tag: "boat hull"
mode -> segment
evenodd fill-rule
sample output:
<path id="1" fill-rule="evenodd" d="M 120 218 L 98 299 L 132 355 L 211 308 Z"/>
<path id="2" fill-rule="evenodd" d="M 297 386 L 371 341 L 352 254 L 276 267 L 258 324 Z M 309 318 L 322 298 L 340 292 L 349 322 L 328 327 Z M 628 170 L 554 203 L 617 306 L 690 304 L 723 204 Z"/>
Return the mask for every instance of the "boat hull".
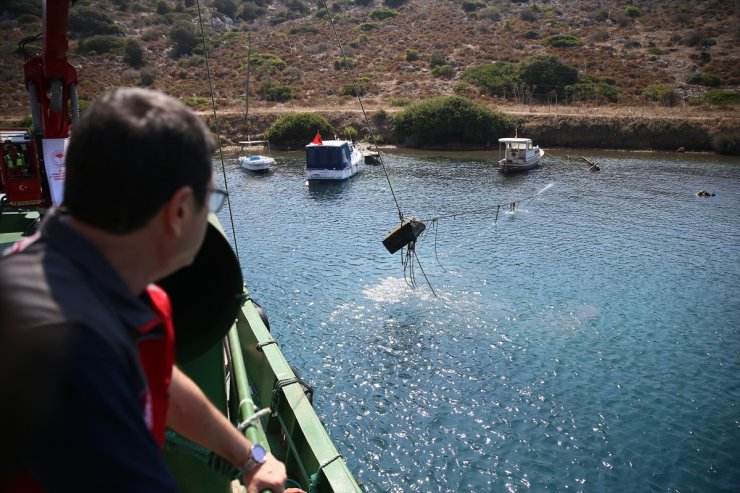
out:
<path id="1" fill-rule="evenodd" d="M 247 157 L 243 156 L 239 157 L 239 161 L 242 168 L 251 171 L 265 171 L 270 169 L 275 162 L 274 158 L 269 157 L 267 156 L 256 155 Z"/>
<path id="2" fill-rule="evenodd" d="M 502 172 L 509 173 L 532 170 L 539 167 L 541 158 L 544 154 L 544 150 L 537 148 L 537 152 L 530 155 L 525 159 L 510 159 L 512 160 L 502 159 L 499 162 L 499 167 Z"/>
<path id="3" fill-rule="evenodd" d="M 341 169 L 308 169 L 306 173 L 306 177 L 308 181 L 331 180 L 340 181 L 345 180 L 358 173 L 360 165 L 359 161 L 353 163 L 350 167 Z"/>

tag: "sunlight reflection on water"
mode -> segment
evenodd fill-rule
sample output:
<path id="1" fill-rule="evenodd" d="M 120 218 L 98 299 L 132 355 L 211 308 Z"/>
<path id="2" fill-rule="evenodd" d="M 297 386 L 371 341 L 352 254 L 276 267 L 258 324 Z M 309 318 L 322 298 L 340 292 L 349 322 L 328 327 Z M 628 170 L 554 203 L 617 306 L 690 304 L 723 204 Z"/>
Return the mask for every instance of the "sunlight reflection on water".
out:
<path id="1" fill-rule="evenodd" d="M 417 243 L 417 255 L 438 297 L 434 296 L 417 267 L 417 289 L 410 288 L 398 255 L 388 255 L 380 242 L 398 220 L 381 167 L 367 167 L 346 185 L 305 187 L 300 155 L 281 156 L 271 175 L 257 180 L 226 164 L 239 214 L 234 217 L 245 276 L 254 297 L 269 311 L 272 328 L 288 359 L 316 389 L 315 406 L 338 448 L 367 491 L 557 491 L 730 490 L 740 482 L 738 407 L 740 403 L 740 307 L 740 163 L 733 159 L 613 152 L 595 156 L 603 171 L 591 174 L 563 158 L 523 176 L 502 177 L 489 161 L 460 154 L 431 158 L 400 152 L 386 157 L 395 190 L 407 216 L 433 218 L 463 210 L 487 209 L 483 213 L 439 220 Z M 718 195 L 707 199 L 694 196 L 698 189 L 710 189 Z M 519 201 L 514 211 L 504 209 L 512 201 Z"/>

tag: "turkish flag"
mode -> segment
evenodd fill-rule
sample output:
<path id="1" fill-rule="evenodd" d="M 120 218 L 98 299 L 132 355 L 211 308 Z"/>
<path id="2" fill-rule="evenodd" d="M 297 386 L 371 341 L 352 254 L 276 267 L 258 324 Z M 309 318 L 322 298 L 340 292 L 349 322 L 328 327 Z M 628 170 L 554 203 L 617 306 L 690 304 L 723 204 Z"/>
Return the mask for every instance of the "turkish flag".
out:
<path id="1" fill-rule="evenodd" d="M 322 145 L 323 143 L 319 130 L 317 133 L 312 142 L 313 144 Z"/>

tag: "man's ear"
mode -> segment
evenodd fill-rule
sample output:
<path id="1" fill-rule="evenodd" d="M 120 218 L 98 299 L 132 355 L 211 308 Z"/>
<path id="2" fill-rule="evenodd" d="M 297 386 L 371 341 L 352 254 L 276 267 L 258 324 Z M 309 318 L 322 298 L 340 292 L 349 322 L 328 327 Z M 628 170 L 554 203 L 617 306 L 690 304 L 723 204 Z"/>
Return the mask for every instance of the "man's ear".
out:
<path id="1" fill-rule="evenodd" d="M 188 205 L 193 199 L 194 192 L 190 186 L 183 186 L 175 192 L 163 207 L 164 218 L 164 226 L 166 231 L 178 237 L 182 235 L 187 221 L 192 213 L 192 205 Z"/>

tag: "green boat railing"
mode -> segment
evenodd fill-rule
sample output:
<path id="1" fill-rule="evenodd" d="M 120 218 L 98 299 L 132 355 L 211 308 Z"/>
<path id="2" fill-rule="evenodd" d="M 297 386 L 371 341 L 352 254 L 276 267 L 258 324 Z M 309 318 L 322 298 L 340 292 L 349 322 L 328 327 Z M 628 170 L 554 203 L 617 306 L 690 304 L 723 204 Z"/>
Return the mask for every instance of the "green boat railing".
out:
<path id="1" fill-rule="evenodd" d="M 263 321 L 242 280 L 240 267 L 217 219 L 212 215 L 204 244 L 193 265 L 160 282 L 172 299 L 177 337 L 177 358 L 179 367 L 195 381 L 212 401 L 252 442 L 261 444 L 286 465 L 289 479 L 287 486 L 298 487 L 311 493 L 363 492 L 318 417 L 305 393 L 304 388 Z M 165 457 L 175 476 L 182 492 L 232 492 L 231 483 L 236 476 L 234 468 L 223 459 L 169 431 L 165 448 Z"/>

